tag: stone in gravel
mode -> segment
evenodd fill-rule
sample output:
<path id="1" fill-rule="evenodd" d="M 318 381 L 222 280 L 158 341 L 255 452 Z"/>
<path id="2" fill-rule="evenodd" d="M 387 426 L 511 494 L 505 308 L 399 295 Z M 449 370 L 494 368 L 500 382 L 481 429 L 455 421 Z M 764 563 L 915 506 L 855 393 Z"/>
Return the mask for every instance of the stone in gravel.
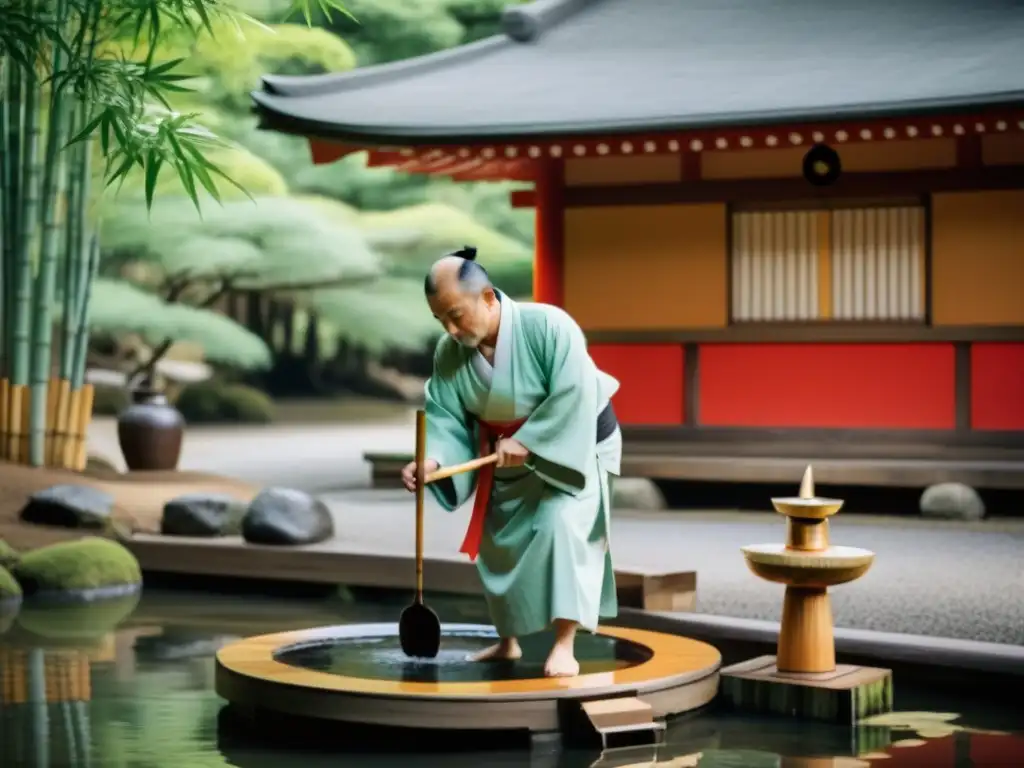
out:
<path id="1" fill-rule="evenodd" d="M 923 492 L 919 504 L 920 511 L 924 517 L 968 521 L 982 520 L 986 513 L 984 502 L 974 489 L 964 484 L 950 482 L 930 486 Z"/>
<path id="2" fill-rule="evenodd" d="M 247 504 L 227 494 L 187 494 L 172 499 L 164 505 L 161 523 L 161 533 L 165 535 L 199 537 L 216 537 L 228 535 L 239 535 L 241 528 L 241 522 L 247 511 Z"/>
<path id="3" fill-rule="evenodd" d="M 85 485 L 66 484 L 53 486 L 32 494 L 20 515 L 21 519 L 27 523 L 75 528 L 99 529 L 106 525 L 112 513 L 114 502 L 113 496 L 101 490 Z"/>
<path id="4" fill-rule="evenodd" d="M 630 509 L 635 510 L 650 511 L 665 510 L 667 505 L 665 498 L 656 484 L 651 480 L 644 478 L 613 478 L 613 501 L 612 506 L 614 510 Z"/>
<path id="5" fill-rule="evenodd" d="M 298 490 L 283 488 L 268 488 L 260 492 L 251 502 L 242 522 L 242 536 L 249 543 L 271 545 L 301 545 L 321 542 L 334 535 L 333 519 L 325 504 L 320 500 Z"/>

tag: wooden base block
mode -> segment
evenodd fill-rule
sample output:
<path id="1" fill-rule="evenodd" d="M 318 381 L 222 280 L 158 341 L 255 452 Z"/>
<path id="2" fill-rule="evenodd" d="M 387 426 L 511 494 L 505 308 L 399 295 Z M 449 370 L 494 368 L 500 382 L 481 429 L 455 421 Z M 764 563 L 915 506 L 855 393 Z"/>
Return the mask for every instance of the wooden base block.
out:
<path id="1" fill-rule="evenodd" d="M 693 571 L 685 571 L 666 573 L 644 573 L 624 569 L 616 571 L 616 584 L 619 603 L 622 607 L 635 608 L 650 611 L 675 612 L 694 611 L 696 607 L 697 574 Z"/>
<path id="2" fill-rule="evenodd" d="M 851 725 L 859 720 L 878 714 L 891 712 L 893 705 L 892 670 L 839 664 L 832 672 L 814 673 L 790 673 L 778 671 L 775 656 L 762 656 L 721 670 L 720 694 L 726 704 L 735 710 L 772 714 Z"/>

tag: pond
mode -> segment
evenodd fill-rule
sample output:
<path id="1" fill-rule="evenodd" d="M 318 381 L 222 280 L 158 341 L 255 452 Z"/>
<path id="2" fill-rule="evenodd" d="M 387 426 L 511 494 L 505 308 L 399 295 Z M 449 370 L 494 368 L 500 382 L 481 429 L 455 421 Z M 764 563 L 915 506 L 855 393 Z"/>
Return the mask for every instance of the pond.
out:
<path id="1" fill-rule="evenodd" d="M 260 739 L 233 726 L 214 690 L 214 653 L 224 643 L 249 635 L 335 624 L 394 621 L 409 597 L 373 594 L 359 598 L 349 593 L 323 598 L 275 598 L 148 589 L 142 598 L 75 608 L 24 607 L 16 617 L 0 618 L 0 766 L 7 768 L 216 768 L 223 765 L 244 768 L 365 766 L 369 768 L 487 766 L 671 766 L 675 768 L 838 766 L 849 768 L 920 766 L 957 768 L 1024 765 L 1024 728 L 1021 710 L 992 706 L 896 684 L 896 714 L 870 728 L 851 729 L 768 718 L 743 717 L 710 709 L 671 722 L 663 746 L 610 754 L 502 749 L 471 753 L 460 743 L 433 745 L 429 753 L 413 745 L 389 743 L 355 749 L 341 735 L 304 737 L 286 744 L 264 734 Z M 428 600 L 445 622 L 487 623 L 482 601 L 438 596 Z M 341 656 L 323 659 L 296 657 L 295 663 L 324 668 L 351 663 Z M 738 660 L 722 648 L 727 664 Z"/>

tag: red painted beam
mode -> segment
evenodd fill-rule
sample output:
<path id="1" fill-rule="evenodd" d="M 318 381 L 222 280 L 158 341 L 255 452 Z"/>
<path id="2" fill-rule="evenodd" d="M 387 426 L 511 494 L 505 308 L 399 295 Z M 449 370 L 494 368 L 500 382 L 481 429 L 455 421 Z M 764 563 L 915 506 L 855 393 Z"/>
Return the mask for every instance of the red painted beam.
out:
<path id="1" fill-rule="evenodd" d="M 532 208 L 536 207 L 536 195 L 534 190 L 515 190 L 510 193 L 510 203 L 513 208 Z"/>
<path id="2" fill-rule="evenodd" d="M 533 300 L 563 307 L 564 300 L 564 164 L 559 160 L 551 160 L 543 163 L 538 163 L 535 191 L 536 210 L 535 223 L 536 230 L 533 281 Z"/>

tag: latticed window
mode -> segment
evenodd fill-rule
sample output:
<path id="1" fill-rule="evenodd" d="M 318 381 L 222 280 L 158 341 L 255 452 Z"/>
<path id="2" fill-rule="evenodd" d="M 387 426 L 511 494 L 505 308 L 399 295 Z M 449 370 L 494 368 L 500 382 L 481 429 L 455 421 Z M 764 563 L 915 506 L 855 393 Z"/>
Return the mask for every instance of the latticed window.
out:
<path id="1" fill-rule="evenodd" d="M 826 320 L 861 321 L 911 321 L 924 319 L 924 211 L 921 205 L 843 207 L 831 210 L 765 210 L 737 211 L 732 214 L 732 320 L 737 322 Z"/>

